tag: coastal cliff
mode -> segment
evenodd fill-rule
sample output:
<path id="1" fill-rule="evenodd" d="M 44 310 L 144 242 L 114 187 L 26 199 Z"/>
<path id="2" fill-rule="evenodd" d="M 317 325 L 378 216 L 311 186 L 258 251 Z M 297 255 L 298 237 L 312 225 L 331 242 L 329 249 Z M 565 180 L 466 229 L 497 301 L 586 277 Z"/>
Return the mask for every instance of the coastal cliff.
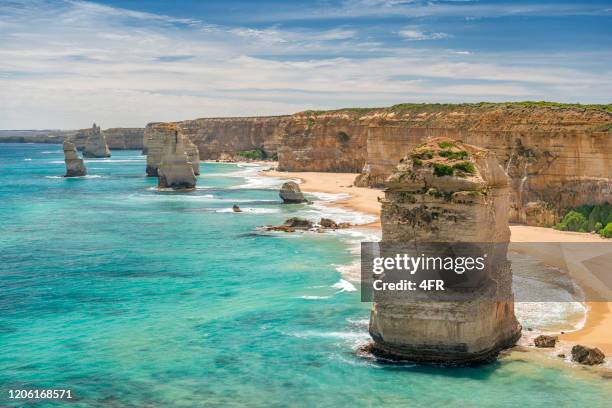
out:
<path id="1" fill-rule="evenodd" d="M 237 152 L 255 150 L 262 150 L 267 157 L 275 157 L 289 116 L 272 116 L 269 117 L 208 118 L 204 118 L 177 122 L 171 122 L 180 128 L 185 136 L 195 144 L 199 151 L 200 160 L 214 160 L 226 157 L 233 157 Z M 147 143 L 148 139 L 147 134 L 155 123 L 151 123 L 145 128 L 144 145 L 143 152 L 146 153 L 148 148 Z"/>
<path id="2" fill-rule="evenodd" d="M 161 159 L 156 171 L 158 174 L 158 188 L 171 188 L 177 190 L 190 190 L 195 188 L 197 179 L 196 178 L 193 165 L 188 156 L 187 149 L 192 150 L 191 142 L 183 135 L 179 127 L 175 125 L 160 125 L 156 127 L 160 133 L 164 129 L 161 147 Z"/>
<path id="3" fill-rule="evenodd" d="M 419 146 L 403 159 L 387 182 L 381 213 L 382 233 L 382 244 L 413 244 L 418 247 L 417 256 L 433 247 L 433 257 L 456 252 L 459 244 L 468 248 L 467 255 L 473 258 L 484 255 L 484 268 L 481 272 L 471 271 L 457 276 L 452 270 L 438 298 L 391 291 L 374 292 L 369 331 L 374 341 L 372 348 L 375 353 L 388 357 L 435 363 L 471 363 L 485 361 L 497 355 L 499 351 L 514 344 L 520 336 L 521 329 L 514 314 L 511 269 L 506 255 L 510 234 L 508 219 L 509 192 L 508 179 L 493 152 L 473 146 L 456 142 L 449 138 L 437 138 Z"/>
<path id="4" fill-rule="evenodd" d="M 68 130 L 34 131 L 24 131 L 20 130 L 10 131 L 0 131 L 0 143 L 33 143 L 60 144 L 67 140 L 75 144 L 78 150 L 83 150 L 91 130 L 91 128 L 86 129 Z M 109 149 L 114 150 L 138 150 L 143 148 L 143 140 L 144 128 L 109 128 L 101 131 L 106 138 Z"/>
<path id="5" fill-rule="evenodd" d="M 584 204 L 594 204 L 612 201 L 612 111 L 608 105 L 580 106 L 530 103 L 482 104 L 451 105 L 423 104 L 407 104 L 378 109 L 348 109 L 321 112 L 311 111 L 293 115 L 287 124 L 279 152 L 279 169 L 287 171 L 363 171 L 355 183 L 360 186 L 380 187 L 395 168 L 400 159 L 425 139 L 431 137 L 449 137 L 494 151 L 510 177 L 511 194 L 510 221 L 550 227 L 567 209 Z"/>
<path id="6" fill-rule="evenodd" d="M 340 111 L 319 113 L 310 111 L 296 114 L 291 117 L 286 124 L 278 153 L 280 171 L 314 171 L 337 172 L 358 172 L 362 170 L 367 156 L 366 141 L 367 127 L 360 119 L 359 110 L 342 110 Z"/>

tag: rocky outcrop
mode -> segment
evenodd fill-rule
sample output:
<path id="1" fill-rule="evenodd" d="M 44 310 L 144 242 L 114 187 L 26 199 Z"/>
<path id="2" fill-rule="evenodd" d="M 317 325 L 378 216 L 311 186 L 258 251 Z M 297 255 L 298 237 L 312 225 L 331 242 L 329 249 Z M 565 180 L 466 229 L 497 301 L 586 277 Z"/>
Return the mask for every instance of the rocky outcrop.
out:
<path id="1" fill-rule="evenodd" d="M 169 136 L 164 138 L 164 143 L 162 147 L 161 161 L 157 169 L 158 177 L 158 188 L 170 188 L 178 190 L 194 189 L 196 184 L 196 178 L 194 173 L 192 164 L 189 160 L 186 150 L 186 145 L 184 137 L 179 128 L 173 125 L 166 125 L 167 129 L 165 133 Z"/>
<path id="2" fill-rule="evenodd" d="M 182 132 L 181 128 L 175 124 L 161 123 L 153 123 L 146 126 L 144 136 L 146 141 L 147 155 L 147 163 L 146 172 L 147 176 L 154 177 L 158 176 L 158 168 L 161 162 L 164 150 L 164 146 L 168 145 L 170 139 L 175 138 L 175 132 L 180 132 L 182 143 L 189 160 L 192 166 L 193 173 L 196 175 L 200 174 L 199 153 L 198 149 Z"/>
<path id="3" fill-rule="evenodd" d="M 90 131 L 85 144 L 83 151 L 83 157 L 97 158 L 110 157 L 111 155 L 110 151 L 106 142 L 106 138 L 102 133 L 100 127 L 94 123 Z"/>
<path id="4" fill-rule="evenodd" d="M 286 220 L 282 225 L 276 226 L 266 226 L 265 229 L 269 231 L 273 231 L 294 232 L 297 230 L 301 230 L 306 231 L 314 228 L 314 224 L 310 221 L 302 218 L 297 217 L 293 217 Z"/>
<path id="5" fill-rule="evenodd" d="M 603 363 L 605 359 L 605 355 L 600 349 L 596 348 L 592 348 L 580 345 L 574 345 L 571 350 L 572 360 L 581 364 L 590 365 L 595 365 Z"/>
<path id="6" fill-rule="evenodd" d="M 369 331 L 374 341 L 372 348 L 375 354 L 416 361 L 448 363 L 471 363 L 485 361 L 497 355 L 499 351 L 514 344 L 522 332 L 514 314 L 510 264 L 506 256 L 510 233 L 508 222 L 508 207 L 509 199 L 508 178 L 492 152 L 473 146 L 454 142 L 451 138 L 433 139 L 419 146 L 398 165 L 396 172 L 388 179 L 381 215 L 383 243 L 414 243 L 421 246 L 430 243 L 470 243 L 476 248 L 482 243 L 495 243 L 495 256 L 488 258 L 486 269 L 476 286 L 469 290 L 446 288 L 444 294 L 462 293 L 465 297 L 458 302 L 451 298 L 446 301 L 427 301 L 386 292 L 374 292 Z"/>
<path id="7" fill-rule="evenodd" d="M 290 204 L 301 203 L 306 202 L 303 193 L 302 193 L 298 184 L 292 181 L 288 181 L 283 184 L 278 194 L 285 204 Z"/>
<path id="8" fill-rule="evenodd" d="M 64 141 L 63 144 L 64 157 L 66 168 L 66 172 L 64 177 L 76 177 L 85 176 L 87 173 L 86 168 L 82 159 L 78 155 L 76 147 L 74 144 L 68 141 Z"/>
<path id="9" fill-rule="evenodd" d="M 534 345 L 539 348 L 554 348 L 558 340 L 558 336 L 544 335 L 538 335 L 534 340 Z"/>

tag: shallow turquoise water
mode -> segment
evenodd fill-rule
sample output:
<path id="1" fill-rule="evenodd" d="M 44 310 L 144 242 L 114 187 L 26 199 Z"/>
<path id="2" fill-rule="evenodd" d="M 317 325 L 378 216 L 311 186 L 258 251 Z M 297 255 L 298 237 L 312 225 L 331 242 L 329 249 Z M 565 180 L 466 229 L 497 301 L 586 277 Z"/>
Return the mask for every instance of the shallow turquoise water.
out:
<path id="1" fill-rule="evenodd" d="M 291 214 L 317 214 L 310 206 L 280 206 L 275 189 L 235 188 L 253 184 L 247 169 L 228 164 L 203 164 L 197 193 L 155 192 L 156 179 L 144 178 L 144 158 L 135 151 L 114 152 L 111 160 L 87 160 L 90 178 L 60 179 L 64 171 L 61 148 L 55 145 L 0 145 L 0 406 L 23 406 L 8 399 L 8 389 L 47 388 L 72 389 L 74 407 L 309 406 L 315 407 L 374 406 L 436 407 L 441 406 L 536 407 L 608 406 L 612 393 L 609 381 L 576 375 L 573 370 L 547 368 L 521 361 L 505 361 L 476 368 L 441 368 L 410 365 L 386 365 L 356 356 L 355 345 L 367 339 L 368 304 L 359 303 L 359 292 L 340 292 L 332 286 L 342 278 L 333 265 L 348 264 L 354 259 L 344 238 L 329 234 L 282 235 L 258 233 L 256 226 L 281 222 Z M 247 211 L 241 214 L 228 212 L 234 202 Z M 58 406 L 50 401 L 36 406 Z"/>

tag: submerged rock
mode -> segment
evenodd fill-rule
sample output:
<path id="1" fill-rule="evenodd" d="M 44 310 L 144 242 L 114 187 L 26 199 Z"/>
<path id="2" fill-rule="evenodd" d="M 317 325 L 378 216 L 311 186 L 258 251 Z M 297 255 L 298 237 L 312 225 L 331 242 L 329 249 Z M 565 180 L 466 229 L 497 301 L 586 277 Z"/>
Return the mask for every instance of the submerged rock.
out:
<path id="1" fill-rule="evenodd" d="M 94 123 L 85 144 L 83 151 L 83 156 L 90 158 L 98 158 L 111 157 L 111 153 L 109 149 L 104 135 L 101 130 L 101 128 Z"/>
<path id="2" fill-rule="evenodd" d="M 303 193 L 302 193 L 298 184 L 292 181 L 288 181 L 283 184 L 279 192 L 279 195 L 285 204 L 289 204 L 300 203 L 306 202 Z"/>
<path id="3" fill-rule="evenodd" d="M 174 133 L 174 136 L 165 138 L 160 164 L 157 170 L 158 176 L 158 187 L 163 188 L 184 189 L 194 189 L 196 184 L 196 178 L 193 169 L 192 164 L 189 160 L 185 148 L 185 142 L 182 134 L 179 128 L 175 126 L 169 125 L 170 131 Z"/>
<path id="4" fill-rule="evenodd" d="M 539 348 L 554 348 L 558 340 L 558 336 L 544 335 L 538 335 L 534 340 L 534 345 Z"/>
<path id="5" fill-rule="evenodd" d="M 82 159 L 78 155 L 75 144 L 68 141 L 64 141 L 63 146 L 64 155 L 66 168 L 66 173 L 64 177 L 76 177 L 85 176 L 87 173 L 86 168 Z"/>
<path id="6" fill-rule="evenodd" d="M 336 229 L 338 228 L 338 224 L 333 220 L 326 218 L 321 218 L 320 222 L 319 223 L 321 227 L 326 228 L 332 229 Z"/>
<path id="7" fill-rule="evenodd" d="M 200 175 L 199 155 L 199 151 L 196 145 L 186 136 L 182 133 L 181 128 L 174 124 L 164 123 L 149 123 L 145 129 L 144 136 L 144 145 L 146 146 L 147 160 L 146 174 L 150 177 L 158 177 L 158 169 L 161 162 L 164 151 L 164 147 L 168 142 L 168 140 L 174 138 L 176 131 L 181 131 L 181 136 L 185 151 L 189 161 L 191 163 L 194 175 Z"/>
<path id="8" fill-rule="evenodd" d="M 605 354 L 600 350 L 601 349 L 588 347 L 581 345 L 576 345 L 571 348 L 572 361 L 582 364 L 587 365 L 593 365 L 602 364 L 605 358 Z"/>
<path id="9" fill-rule="evenodd" d="M 232 208 L 233 212 L 242 212 L 241 208 L 238 205 L 234 204 Z"/>
<path id="10" fill-rule="evenodd" d="M 433 298 L 398 295 L 392 291 L 374 291 L 369 330 L 373 340 L 372 350 L 377 354 L 397 359 L 426 362 L 458 364 L 488 361 L 505 348 L 512 346 L 520 338 L 521 328 L 514 314 L 511 267 L 506 255 L 510 234 L 508 219 L 509 192 L 507 176 L 492 152 L 445 138 L 437 138 L 419 146 L 397 166 L 397 171 L 388 179 L 381 214 L 383 243 L 427 245 L 431 243 L 451 243 L 474 248 L 474 257 L 483 255 L 478 243 L 491 243 L 495 245 L 481 274 L 476 275 L 477 283 L 464 289 L 445 286 L 444 296 L 460 294 L 462 298 Z"/>
<path id="11" fill-rule="evenodd" d="M 310 221 L 302 218 L 297 217 L 293 217 L 286 220 L 282 225 L 276 226 L 265 226 L 266 230 L 271 231 L 275 231 L 294 232 L 297 230 L 309 230 L 314 228 L 314 224 Z"/>

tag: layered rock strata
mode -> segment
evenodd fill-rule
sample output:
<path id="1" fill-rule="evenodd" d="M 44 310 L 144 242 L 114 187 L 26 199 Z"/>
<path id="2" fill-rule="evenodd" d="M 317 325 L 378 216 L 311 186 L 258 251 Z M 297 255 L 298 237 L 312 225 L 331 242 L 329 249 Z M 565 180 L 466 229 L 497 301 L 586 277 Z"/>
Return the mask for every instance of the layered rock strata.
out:
<path id="1" fill-rule="evenodd" d="M 207 118 L 203 118 L 178 122 L 172 122 L 180 127 L 185 135 L 198 147 L 201 158 L 207 160 L 218 160 L 224 157 L 232 157 L 238 152 L 256 150 L 261 150 L 269 158 L 275 158 L 289 116 L 271 116 L 269 117 Z M 156 124 L 152 123 L 145 128 L 144 145 L 143 152 L 147 152 L 149 139 L 147 135 L 149 128 Z"/>
<path id="2" fill-rule="evenodd" d="M 166 133 L 168 136 L 164 138 L 164 143 L 162 147 L 161 161 L 157 169 L 158 177 L 158 188 L 170 188 L 178 190 L 190 189 L 194 189 L 196 185 L 196 179 L 193 168 L 186 151 L 187 147 L 186 141 L 179 128 L 175 126 L 169 125 Z"/>
<path id="3" fill-rule="evenodd" d="M 361 117 L 367 137 L 367 157 L 363 172 L 355 184 L 363 186 L 381 186 L 402 157 L 421 142 L 431 137 L 448 137 L 494 151 L 510 178 L 511 196 L 510 221 L 542 226 L 552 226 L 568 209 L 585 204 L 595 204 L 612 201 L 612 112 L 602 109 L 526 106 L 520 104 L 444 105 L 430 105 L 400 106 L 372 112 Z"/>
<path id="4" fill-rule="evenodd" d="M 147 163 L 146 172 L 147 176 L 152 177 L 158 176 L 158 168 L 161 162 L 165 146 L 169 143 L 168 140 L 174 138 L 176 132 L 180 133 L 183 146 L 190 162 L 195 175 L 200 175 L 200 160 L 198 147 L 193 143 L 182 132 L 181 128 L 174 124 L 156 123 L 147 125 L 144 135 L 145 135 L 147 151 Z"/>
<path id="5" fill-rule="evenodd" d="M 68 141 L 64 141 L 63 146 L 64 155 L 66 168 L 66 172 L 64 177 L 76 177 L 85 176 L 87 173 L 86 168 L 82 159 L 78 155 L 76 147 L 74 144 Z"/>
<path id="6" fill-rule="evenodd" d="M 460 301 L 427 301 L 386 292 L 375 292 L 369 327 L 375 353 L 389 357 L 425 362 L 448 363 L 475 363 L 493 358 L 502 349 L 513 345 L 520 336 L 521 329 L 514 315 L 510 265 L 506 255 L 510 234 L 508 223 L 509 190 L 507 177 L 493 152 L 446 138 L 437 138 L 419 146 L 398 165 L 396 171 L 388 180 L 381 214 L 383 243 L 413 243 L 420 246 L 429 243 L 468 243 L 476 246 L 480 243 L 495 244 L 495 262 L 488 262 L 481 283 L 467 291 L 458 289 L 465 297 Z M 448 294 L 453 294 L 455 289 L 450 288 Z"/>
<path id="7" fill-rule="evenodd" d="M 97 158 L 110 157 L 111 155 L 110 151 L 107 144 L 105 136 L 103 135 L 99 126 L 94 123 L 91 129 L 84 147 L 83 152 L 83 157 Z"/>

